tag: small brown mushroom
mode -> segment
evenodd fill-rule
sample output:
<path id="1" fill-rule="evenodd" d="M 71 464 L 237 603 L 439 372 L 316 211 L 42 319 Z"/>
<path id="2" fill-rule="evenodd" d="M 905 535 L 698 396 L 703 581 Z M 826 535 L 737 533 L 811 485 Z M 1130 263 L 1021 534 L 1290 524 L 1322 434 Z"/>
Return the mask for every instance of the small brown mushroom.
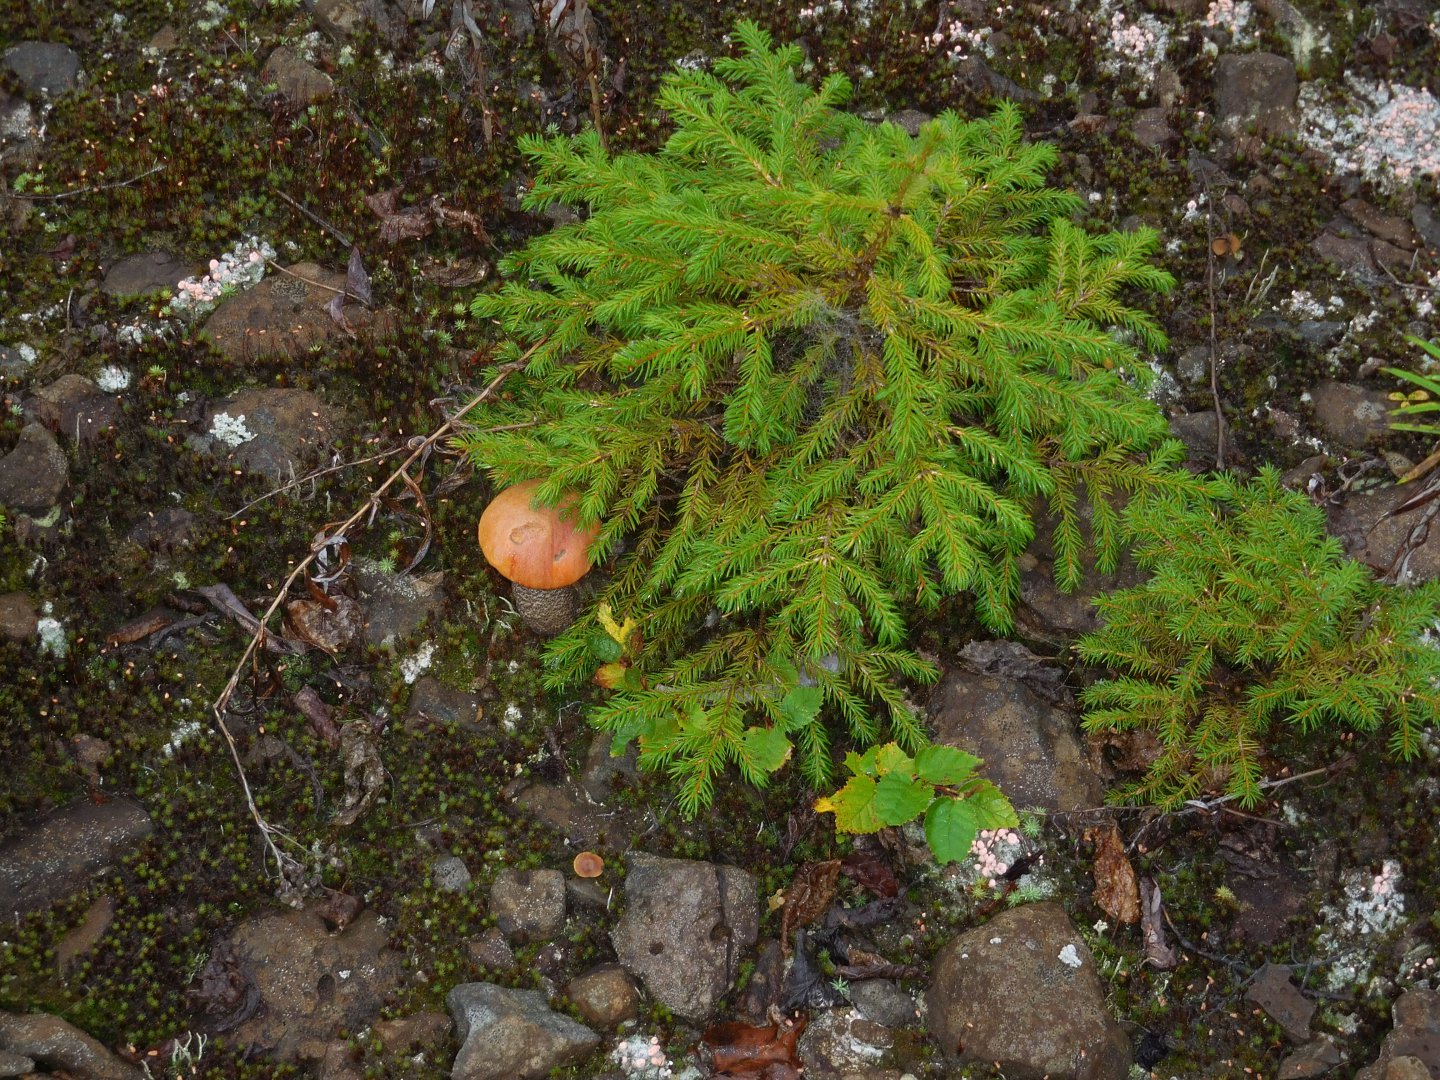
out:
<path id="1" fill-rule="evenodd" d="M 531 501 L 541 482 L 533 479 L 507 489 L 494 498 L 482 514 L 478 526 L 479 543 L 485 558 L 496 570 L 513 583 L 514 606 L 529 627 L 539 634 L 554 635 L 574 621 L 576 601 L 572 586 L 589 571 L 588 548 L 598 534 L 598 524 L 587 529 L 578 528 L 573 516 L 574 496 L 566 497 L 560 507 L 537 506 Z"/>
<path id="2" fill-rule="evenodd" d="M 583 851 L 574 858 L 572 866 L 576 875 L 582 878 L 592 879 L 600 876 L 604 869 L 604 860 L 599 854 L 589 851 Z"/>

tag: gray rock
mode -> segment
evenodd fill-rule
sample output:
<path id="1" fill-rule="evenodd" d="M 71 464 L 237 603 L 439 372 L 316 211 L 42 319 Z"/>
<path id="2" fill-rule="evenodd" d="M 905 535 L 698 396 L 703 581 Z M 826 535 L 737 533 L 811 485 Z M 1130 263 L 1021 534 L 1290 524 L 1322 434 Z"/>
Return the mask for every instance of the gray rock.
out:
<path id="1" fill-rule="evenodd" d="M 1440 1076 L 1440 990 L 1413 988 L 1398 997 L 1392 1008 L 1392 1030 L 1385 1038 L 1376 1061 L 1358 1072 L 1354 1080 L 1434 1080 Z"/>
<path id="2" fill-rule="evenodd" d="M 1431 528 L 1419 543 L 1410 546 L 1410 537 L 1425 510 L 1394 514 L 1399 506 L 1419 493 L 1419 485 L 1396 485 L 1362 493 L 1348 490 L 1337 504 L 1329 508 L 1329 528 L 1345 545 L 1348 556 L 1372 567 L 1380 574 L 1389 574 L 1395 561 L 1405 553 L 1398 580 L 1405 583 L 1440 579 L 1440 529 Z"/>
<path id="3" fill-rule="evenodd" d="M 24 1076 L 35 1071 L 36 1064 L 34 1060 L 19 1054 L 5 1050 L 0 1050 L 0 1078 L 8 1078 Z"/>
<path id="4" fill-rule="evenodd" d="M 1295 328 L 1296 335 L 1303 341 L 1317 350 L 1327 348 L 1337 343 L 1344 334 L 1348 324 L 1342 321 L 1302 320 Z"/>
<path id="5" fill-rule="evenodd" d="M 473 693 L 451 689 L 432 676 L 426 675 L 416 679 L 403 721 L 407 727 L 418 727 L 427 724 L 456 724 L 465 730 L 476 731 L 486 730 L 479 719 L 481 706 L 480 697 Z M 371 623 L 375 622 L 372 610 Z"/>
<path id="6" fill-rule="evenodd" d="M 486 968 L 499 973 L 508 972 L 515 966 L 516 959 L 512 949 L 499 928 L 491 927 L 466 944 L 467 952 L 472 962 L 479 967 Z"/>
<path id="7" fill-rule="evenodd" d="M 1417 203 L 1411 212 L 1411 223 L 1425 246 L 1431 249 L 1440 249 L 1440 216 L 1432 209 L 1423 203 Z"/>
<path id="8" fill-rule="evenodd" d="M 445 856 L 436 860 L 432 867 L 432 877 L 436 888 L 443 892 L 452 893 L 462 893 L 468 890 L 472 881 L 472 876 L 464 861 L 457 856 Z"/>
<path id="9" fill-rule="evenodd" d="M 1213 469 L 1216 463 L 1219 441 L 1214 410 L 1177 414 L 1169 420 L 1170 433 L 1185 445 L 1189 451 L 1187 462 L 1192 468 L 1203 470 Z M 1226 463 L 1232 464 L 1236 456 L 1235 448 L 1229 433 L 1229 425 L 1221 423 L 1225 434 Z"/>
<path id="10" fill-rule="evenodd" d="M 42 1013 L 18 1014 L 0 1011 L 0 1048 L 16 1055 L 31 1059 L 38 1064 L 52 1070 L 59 1069 L 71 1074 L 78 1080 L 139 1080 L 142 1074 L 140 1069 L 123 1061 L 97 1040 L 61 1018 Z"/>
<path id="11" fill-rule="evenodd" d="M 343 1031 L 357 1031 L 378 1017 L 387 994 L 399 985 L 403 976 L 402 957 L 388 946 L 389 931 L 376 913 L 364 910 L 339 933 L 332 934 L 318 911 L 306 909 L 251 916 L 234 931 L 231 941 L 241 968 L 251 976 L 260 999 L 260 1009 L 229 1033 L 232 1044 L 263 1049 L 281 1061 L 321 1060 L 329 1040 Z"/>
<path id="12" fill-rule="evenodd" d="M 1333 1041 L 1323 1037 L 1307 1043 L 1286 1056 L 1282 1061 L 1277 1072 L 1277 1080 L 1312 1080 L 1325 1074 L 1341 1062 L 1342 1058 Z"/>
<path id="13" fill-rule="evenodd" d="M 1413 251 L 1420 245 L 1410 222 L 1399 216 L 1385 213 L 1370 203 L 1360 198 L 1350 198 L 1342 204 L 1341 209 L 1353 220 L 1374 236 L 1407 251 Z"/>
<path id="14" fill-rule="evenodd" d="M 932 694 L 927 709 L 935 742 L 961 747 L 983 758 L 982 772 L 996 783 L 1017 806 L 1033 806 L 1064 812 L 1101 806 L 1105 795 L 1102 782 L 1089 765 L 1076 734 L 1074 714 L 1020 679 L 971 670 L 967 665 L 949 672 Z"/>
<path id="15" fill-rule="evenodd" d="M 0 345 L 0 376 L 22 378 L 35 362 L 35 356 L 33 352 L 23 353 L 18 349 Z"/>
<path id="16" fill-rule="evenodd" d="M 1388 279 L 1384 274 L 1382 267 L 1396 274 L 1407 271 L 1411 258 L 1410 254 L 1382 240 L 1362 237 L 1345 237 L 1327 229 L 1312 242 L 1311 249 L 1324 260 L 1333 263 L 1365 285 L 1376 285 Z"/>
<path id="17" fill-rule="evenodd" d="M 276 85 L 281 95 L 298 105 L 305 106 L 332 96 L 335 90 L 334 83 L 328 75 L 307 62 L 293 50 L 285 46 L 279 46 L 272 51 L 261 71 L 261 83 Z"/>
<path id="18" fill-rule="evenodd" d="M 80 72 L 79 56 L 64 44 L 44 42 L 22 42 L 6 50 L 4 54 L 4 63 L 31 93 L 52 98 L 77 88 Z"/>
<path id="19" fill-rule="evenodd" d="M 30 422 L 22 429 L 16 446 L 0 460 L 0 506 L 17 511 L 43 513 L 58 502 L 68 483 L 68 462 L 65 454 L 51 433 L 39 423 Z"/>
<path id="20" fill-rule="evenodd" d="M 259 356 L 278 353 L 298 358 L 315 345 L 343 332 L 326 308 L 334 296 L 344 288 L 346 276 L 307 262 L 288 267 L 289 273 L 269 275 L 256 286 L 224 299 L 206 321 L 202 330 L 229 362 L 242 364 Z M 347 304 L 344 308 L 345 319 L 359 332 L 374 333 L 389 326 L 388 317 L 381 312 L 367 313 L 359 305 Z"/>
<path id="21" fill-rule="evenodd" d="M 327 455 L 345 424 L 344 414 L 308 391 L 288 388 L 260 388 L 244 390 L 210 407 L 206 414 L 206 431 L 211 430 L 216 416 L 222 413 L 237 421 L 243 416 L 245 428 L 256 436 L 233 448 L 213 438 L 195 442 L 215 453 L 228 453 L 234 463 L 245 472 L 264 476 L 275 482 L 287 481 L 300 474 Z"/>
<path id="22" fill-rule="evenodd" d="M 33 638 L 38 628 L 38 613 L 33 603 L 25 593 L 14 592 L 0 595 L 0 637 L 13 641 L 24 641 Z"/>
<path id="23" fill-rule="evenodd" d="M 627 745 L 625 753 L 618 757 L 611 756 L 612 741 L 608 734 L 601 732 L 592 737 L 587 753 L 580 782 L 582 788 L 588 797 L 596 803 L 603 803 L 611 794 L 617 780 L 623 777 L 627 782 L 635 782 L 639 779 L 638 760 L 638 749 L 633 742 Z"/>
<path id="24" fill-rule="evenodd" d="M 1258 1006 L 1277 1024 L 1292 1042 L 1303 1044 L 1310 1036 L 1310 1022 L 1315 1010 L 1315 1003 L 1304 996 L 1292 982 L 1290 967 L 1273 963 L 1266 963 L 1256 973 L 1246 992 L 1246 999 Z"/>
<path id="25" fill-rule="evenodd" d="M 426 620 L 438 617 L 444 609 L 444 571 L 425 574 L 404 575 L 379 569 L 372 563 L 364 562 L 356 567 L 357 581 L 364 595 L 366 615 L 364 633 L 366 644 L 372 647 L 393 648 L 396 643 L 415 634 Z M 473 724 L 476 714 L 472 710 L 468 718 Z"/>
<path id="26" fill-rule="evenodd" d="M 11 920 L 15 915 L 38 911 L 82 888 L 95 873 L 112 866 L 124 854 L 131 850 L 154 829 L 151 820 L 142 808 L 121 798 L 98 804 L 87 800 L 74 802 L 23 828 L 0 848 L 0 919 Z"/>
<path id="27" fill-rule="evenodd" d="M 850 986 L 849 998 L 863 1016 L 889 1028 L 900 1029 L 914 1026 L 919 1021 L 920 1015 L 915 998 L 897 981 L 885 979 L 867 979 L 854 981 Z"/>
<path id="28" fill-rule="evenodd" d="M 565 986 L 565 995 L 588 1023 L 600 1028 L 612 1028 L 639 1015 L 640 994 L 632 980 L 619 964 L 602 964 L 575 977 Z"/>
<path id="29" fill-rule="evenodd" d="M 628 873 L 625 883 L 625 912 L 611 936 L 619 960 L 627 970 L 641 979 L 651 996 L 682 1018 L 695 1023 L 707 1017 L 733 984 L 744 955 L 757 939 L 759 916 L 756 879 L 740 868 L 633 853 L 627 859 Z"/>
<path id="30" fill-rule="evenodd" d="M 1179 136 L 1169 124 L 1166 108 L 1156 107 L 1139 111 L 1135 117 L 1132 129 L 1134 139 L 1141 145 L 1154 150 L 1163 150 L 1172 146 Z"/>
<path id="31" fill-rule="evenodd" d="M 1323 437 L 1336 443 L 1340 449 L 1359 450 L 1374 440 L 1384 437 L 1389 431 L 1388 416 L 1391 404 L 1384 393 L 1355 385 L 1326 379 L 1309 391 L 1316 425 Z"/>
<path id="32" fill-rule="evenodd" d="M 102 292 L 119 297 L 139 296 L 159 292 L 171 293 L 179 282 L 193 273 L 193 268 L 177 256 L 165 251 L 151 251 L 128 256 L 119 260 L 107 270 L 101 284 Z"/>
<path id="33" fill-rule="evenodd" d="M 1252 121 L 1263 135 L 1294 135 L 1298 129 L 1298 80 L 1294 64 L 1289 59 L 1268 53 L 1224 54 L 1217 60 L 1215 78 L 1216 115 L 1221 126 L 1232 133 L 1239 132 Z"/>
<path id="34" fill-rule="evenodd" d="M 1042 902 L 1005 911 L 983 926 L 967 931 L 946 945 L 936 957 L 927 994 L 927 1026 L 944 1054 L 956 1062 L 996 1067 L 1011 1080 L 1125 1080 L 1131 1063 L 1131 1048 L 1123 1030 L 1105 1011 L 1105 987 L 1090 951 L 1058 903 Z"/>
<path id="35" fill-rule="evenodd" d="M 85 445 L 92 443 L 102 434 L 114 429 L 122 413 L 119 399 L 100 390 L 93 381 L 77 374 L 69 373 L 40 389 L 25 404 L 26 418 L 40 423 L 60 437 Z"/>
<path id="36" fill-rule="evenodd" d="M 566 913 L 566 895 L 564 875 L 556 869 L 541 869 L 532 871 L 506 870 L 499 873 L 491 886 L 489 908 L 501 930 L 512 937 L 525 941 L 546 940 L 564 928 Z"/>
<path id="37" fill-rule="evenodd" d="M 917 137 L 922 126 L 933 118 L 930 113 L 911 108 L 907 108 L 886 117 L 886 121 L 900 127 L 913 137 Z"/>
<path id="38" fill-rule="evenodd" d="M 454 1061 L 451 1074 L 453 1080 L 535 1080 L 549 1075 L 551 1071 L 586 1057 L 600 1042 L 598 1035 L 576 1021 L 549 1009 L 541 992 L 509 989 L 484 982 L 459 984 L 448 993 L 446 1002 L 462 1045 Z"/>
<path id="39" fill-rule="evenodd" d="M 876 1066 L 893 1046 L 894 1040 L 888 1028 L 865 1017 L 852 1008 L 825 1009 L 814 1016 L 799 1039 L 796 1056 L 805 1064 L 805 1077 L 820 1080 L 834 1080 L 867 1071 Z"/>

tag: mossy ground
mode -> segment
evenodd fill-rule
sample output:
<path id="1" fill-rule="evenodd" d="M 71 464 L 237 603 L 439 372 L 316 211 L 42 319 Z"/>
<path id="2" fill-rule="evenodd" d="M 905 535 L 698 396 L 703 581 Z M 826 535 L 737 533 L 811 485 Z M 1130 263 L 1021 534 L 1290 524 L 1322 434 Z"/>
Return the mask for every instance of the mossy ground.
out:
<path id="1" fill-rule="evenodd" d="M 302 39 L 312 22 L 299 5 L 236 2 L 212 30 L 198 29 L 188 4 L 160 0 L 114 5 L 0 0 L 0 25 L 77 49 L 89 81 L 53 108 L 39 164 L 5 163 L 5 182 L 45 196 L 112 184 L 100 192 L 28 202 L 0 246 L 0 330 L 41 350 L 31 386 L 114 362 L 138 372 L 115 432 L 74 449 L 63 536 L 40 550 L 0 537 L 0 591 L 25 589 L 49 599 L 72 636 L 63 660 L 0 643 L 0 813 L 10 818 L 93 794 L 66 748 L 81 733 L 111 745 L 99 791 L 138 798 L 157 822 L 155 834 L 91 889 L 114 896 L 117 917 L 97 947 L 63 980 L 54 971 L 54 948 L 88 906 L 83 894 L 23 923 L 0 940 L 0 1007 L 53 1009 L 110 1044 L 153 1045 L 190 1027 L 194 1006 L 185 989 L 213 943 L 240 918 L 273 903 L 273 888 L 228 755 L 208 715 L 245 642 L 235 627 L 216 619 L 154 647 L 105 645 L 106 633 L 183 585 L 221 581 L 261 605 L 316 530 L 360 504 L 385 465 L 334 472 L 312 491 L 276 493 L 184 448 L 185 398 L 218 397 L 246 385 L 310 387 L 360 417 L 338 455 L 355 461 L 439 423 L 435 399 L 460 400 L 481 369 L 487 337 L 462 316 L 469 289 L 444 289 L 424 274 L 426 261 L 492 260 L 544 224 L 510 209 L 515 137 L 544 123 L 585 123 L 584 97 L 546 109 L 525 86 L 565 89 L 565 70 L 536 42 L 492 51 L 492 102 L 500 130 L 487 145 L 478 102 L 453 76 L 390 69 L 436 49 L 432 27 L 412 23 L 397 44 L 362 35 L 332 72 L 342 96 L 299 109 L 260 89 L 257 74 L 272 44 Z M 539 769 L 553 740 L 576 772 L 588 736 L 577 710 L 542 694 L 535 643 L 473 613 L 499 611 L 497 589 L 470 541 L 486 486 L 477 479 L 431 502 L 437 540 L 424 568 L 446 570 L 455 615 L 435 628 L 437 674 L 458 689 L 485 672 L 495 693 L 487 711 L 518 702 L 528 719 L 513 732 L 389 726 L 382 752 L 391 779 L 384 798 L 350 830 L 328 823 L 344 789 L 337 758 L 270 690 L 312 684 L 347 717 L 403 713 L 409 692 L 388 653 L 294 661 L 242 681 L 240 743 L 250 748 L 262 727 L 295 751 L 249 771 L 261 810 L 301 841 L 336 853 L 325 884 L 363 897 L 388 918 L 414 975 L 390 1012 L 439 1007 L 449 984 L 478 976 L 462 945 L 487 925 L 482 889 L 500 864 L 566 866 L 562 840 L 520 816 L 501 794 L 518 769 Z M 1182 241 L 1165 262 L 1182 284 L 1161 311 L 1177 351 L 1211 335 L 1205 226 L 1179 224 L 1194 189 L 1186 158 L 1218 150 L 1203 122 L 1178 124 L 1178 145 L 1157 153 L 1129 137 L 1142 98 L 1134 81 L 1101 72 L 1095 31 L 1031 3 L 1012 10 L 990 66 L 1030 90 L 1053 74 L 1056 95 L 1026 104 L 1030 130 L 1061 145 L 1057 183 L 1103 194 L 1091 214 L 1111 228 L 1133 215 Z M 271 238 L 287 260 L 345 264 L 341 232 L 361 246 L 378 295 L 403 311 L 397 338 L 380 344 L 340 339 L 298 362 L 260 359 L 237 369 L 192 333 L 131 347 L 89 337 L 88 326 L 157 315 L 160 303 L 94 294 L 101 268 L 123 254 L 162 247 L 202 264 L 251 232 Z M 1180 932 L 1238 967 L 1190 953 L 1173 973 L 1146 967 L 1132 931 L 1092 935 L 1119 1017 L 1174 1041 L 1162 1076 L 1273 1075 L 1285 1043 L 1244 999 L 1244 973 L 1268 959 L 1304 965 L 1314 957 L 1313 922 L 1302 915 L 1281 944 L 1264 951 L 1231 940 L 1214 853 L 1224 820 L 1189 814 L 1160 827 L 1136 868 L 1157 878 Z M 659 78 L 676 57 L 716 54 L 735 19 L 748 16 L 804 44 L 817 72 L 847 71 L 861 110 L 979 108 L 977 91 L 923 43 L 948 6 L 885 0 L 812 19 L 795 3 L 595 3 L 610 55 L 628 64 L 609 118 L 617 148 L 652 148 L 668 129 L 651 104 Z M 1280 177 L 1243 219 L 1217 218 L 1216 227 L 1243 235 L 1247 261 L 1227 267 L 1215 294 L 1215 337 L 1239 358 L 1220 371 L 1220 394 L 1232 416 L 1260 418 L 1233 428 L 1248 458 L 1292 464 L 1305 455 L 1264 420 L 1266 404 L 1300 412 L 1300 394 L 1328 370 L 1256 328 L 1252 286 L 1264 256 L 1275 296 L 1318 282 L 1308 242 L 1343 198 L 1323 172 L 1286 141 L 1256 140 L 1233 168 Z M 1435 763 L 1401 769 L 1362 744 L 1356 768 L 1294 795 L 1311 825 L 1281 830 L 1281 848 L 1308 859 L 1323 847 L 1347 866 L 1398 858 L 1416 905 L 1415 940 L 1435 950 L 1440 849 L 1418 793 L 1440 778 Z M 740 863 L 756 869 L 766 895 L 785 885 L 795 864 L 840 850 L 793 780 L 760 794 L 732 789 L 704 821 L 676 819 L 663 785 L 647 779 L 620 795 L 654 815 L 644 849 Z M 443 227 L 420 243 L 385 248 L 363 197 L 403 182 L 407 204 L 440 197 L 483 218 L 494 244 Z M 978 909 L 918 874 L 910 894 L 922 916 L 893 934 L 891 960 L 923 962 Z M 180 505 L 197 516 L 188 545 L 154 556 L 125 541 L 141 506 Z M 1096 923 L 1085 851 L 1052 829 L 1046 853 L 1078 927 Z M 477 875 L 474 890 L 459 898 L 435 889 L 414 829 L 429 823 Z M 403 560 L 417 535 L 411 507 L 394 506 L 356 543 L 357 553 Z M 1380 290 L 1381 317 L 1355 349 L 1399 359 L 1408 307 L 1400 289 Z M 1206 109 L 1209 72 L 1197 30 L 1171 46 L 1192 109 Z M 397 1060 L 352 1033 L 367 1076 L 443 1076 L 448 1062 Z M 554 969 L 562 975 L 608 955 L 602 921 L 581 919 Z M 296 1070 L 241 1059 L 220 1041 L 197 1075 L 284 1076 Z M 1093 92 L 1119 130 L 1098 137 L 1068 128 L 1079 88 Z M 963 604 L 921 629 L 927 649 L 955 648 L 971 632 Z M 901 1039 L 896 1062 L 924 1076 L 944 1073 L 923 1039 Z M 1337 1004 L 1377 1039 L 1389 1012 L 1380 1000 Z M 1302 8 L 1326 27 L 1352 28 L 1363 16 L 1330 0 Z M 1437 79 L 1408 45 L 1375 75 Z M 1330 760 L 1335 746 L 1287 747 L 1283 761 L 1297 769 Z M 141 47 L 165 26 L 181 28 L 173 50 L 149 55 Z M 659 1014 L 649 1019 L 678 1050 L 692 1035 Z M 0 412 L 0 450 L 12 445 L 22 418 Z M 1184 389 L 1185 406 L 1209 408 L 1209 386 Z M 500 4 L 475 3 L 479 24 L 497 26 Z M 536 956 L 524 955 L 516 980 L 536 978 Z M 186 722 L 204 733 L 165 750 Z M 49 254 L 71 234 L 75 250 L 65 259 Z M 95 295 L 79 319 L 71 300 Z"/>

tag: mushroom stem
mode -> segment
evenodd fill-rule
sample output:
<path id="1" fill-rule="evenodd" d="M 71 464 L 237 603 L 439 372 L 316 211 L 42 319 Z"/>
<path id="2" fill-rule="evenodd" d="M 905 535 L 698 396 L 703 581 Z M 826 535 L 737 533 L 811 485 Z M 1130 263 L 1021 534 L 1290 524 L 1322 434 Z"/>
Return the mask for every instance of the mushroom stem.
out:
<path id="1" fill-rule="evenodd" d="M 570 586 L 551 589 L 536 589 L 512 582 L 512 591 L 515 608 L 527 626 L 535 633 L 547 636 L 554 636 L 570 626 L 576 615 L 576 590 Z"/>

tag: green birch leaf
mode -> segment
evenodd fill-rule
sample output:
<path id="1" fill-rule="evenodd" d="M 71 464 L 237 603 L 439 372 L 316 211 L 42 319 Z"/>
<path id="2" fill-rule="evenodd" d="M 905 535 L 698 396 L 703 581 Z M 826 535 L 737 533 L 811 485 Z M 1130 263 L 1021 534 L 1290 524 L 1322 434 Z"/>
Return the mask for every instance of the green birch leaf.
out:
<path id="1" fill-rule="evenodd" d="M 918 751 L 915 760 L 916 775 L 934 784 L 957 786 L 967 780 L 981 763 L 981 759 L 957 748 L 946 745 L 930 745 Z"/>
<path id="2" fill-rule="evenodd" d="M 914 771 L 914 761 L 894 742 L 883 745 L 875 749 L 875 769 L 879 775 L 895 772 L 913 776 Z"/>
<path id="3" fill-rule="evenodd" d="M 902 825 L 920 816 L 932 802 L 936 792 L 931 784 L 902 772 L 889 772 L 882 776 L 876 786 L 875 809 L 885 825 L 895 826 Z"/>
<path id="4" fill-rule="evenodd" d="M 788 761 L 793 747 L 783 731 L 777 727 L 750 727 L 743 732 L 742 739 L 746 754 L 754 763 L 756 767 L 767 773 L 775 773 Z"/>
<path id="5" fill-rule="evenodd" d="M 814 721 L 820 710 L 822 703 L 822 692 L 818 686 L 796 686 L 787 693 L 780 703 L 781 712 L 786 721 L 788 730 L 805 726 Z"/>
<path id="6" fill-rule="evenodd" d="M 969 856 L 972 843 L 978 831 L 975 809 L 967 799 L 942 798 L 933 802 L 925 816 L 924 827 L 927 841 L 939 865 L 961 861 Z"/>
<path id="7" fill-rule="evenodd" d="M 876 782 L 868 776 L 856 774 L 841 789 L 831 796 L 818 799 L 813 808 L 819 813 L 835 813 L 837 831 L 855 833 L 874 833 L 885 826 L 876 809 Z"/>

